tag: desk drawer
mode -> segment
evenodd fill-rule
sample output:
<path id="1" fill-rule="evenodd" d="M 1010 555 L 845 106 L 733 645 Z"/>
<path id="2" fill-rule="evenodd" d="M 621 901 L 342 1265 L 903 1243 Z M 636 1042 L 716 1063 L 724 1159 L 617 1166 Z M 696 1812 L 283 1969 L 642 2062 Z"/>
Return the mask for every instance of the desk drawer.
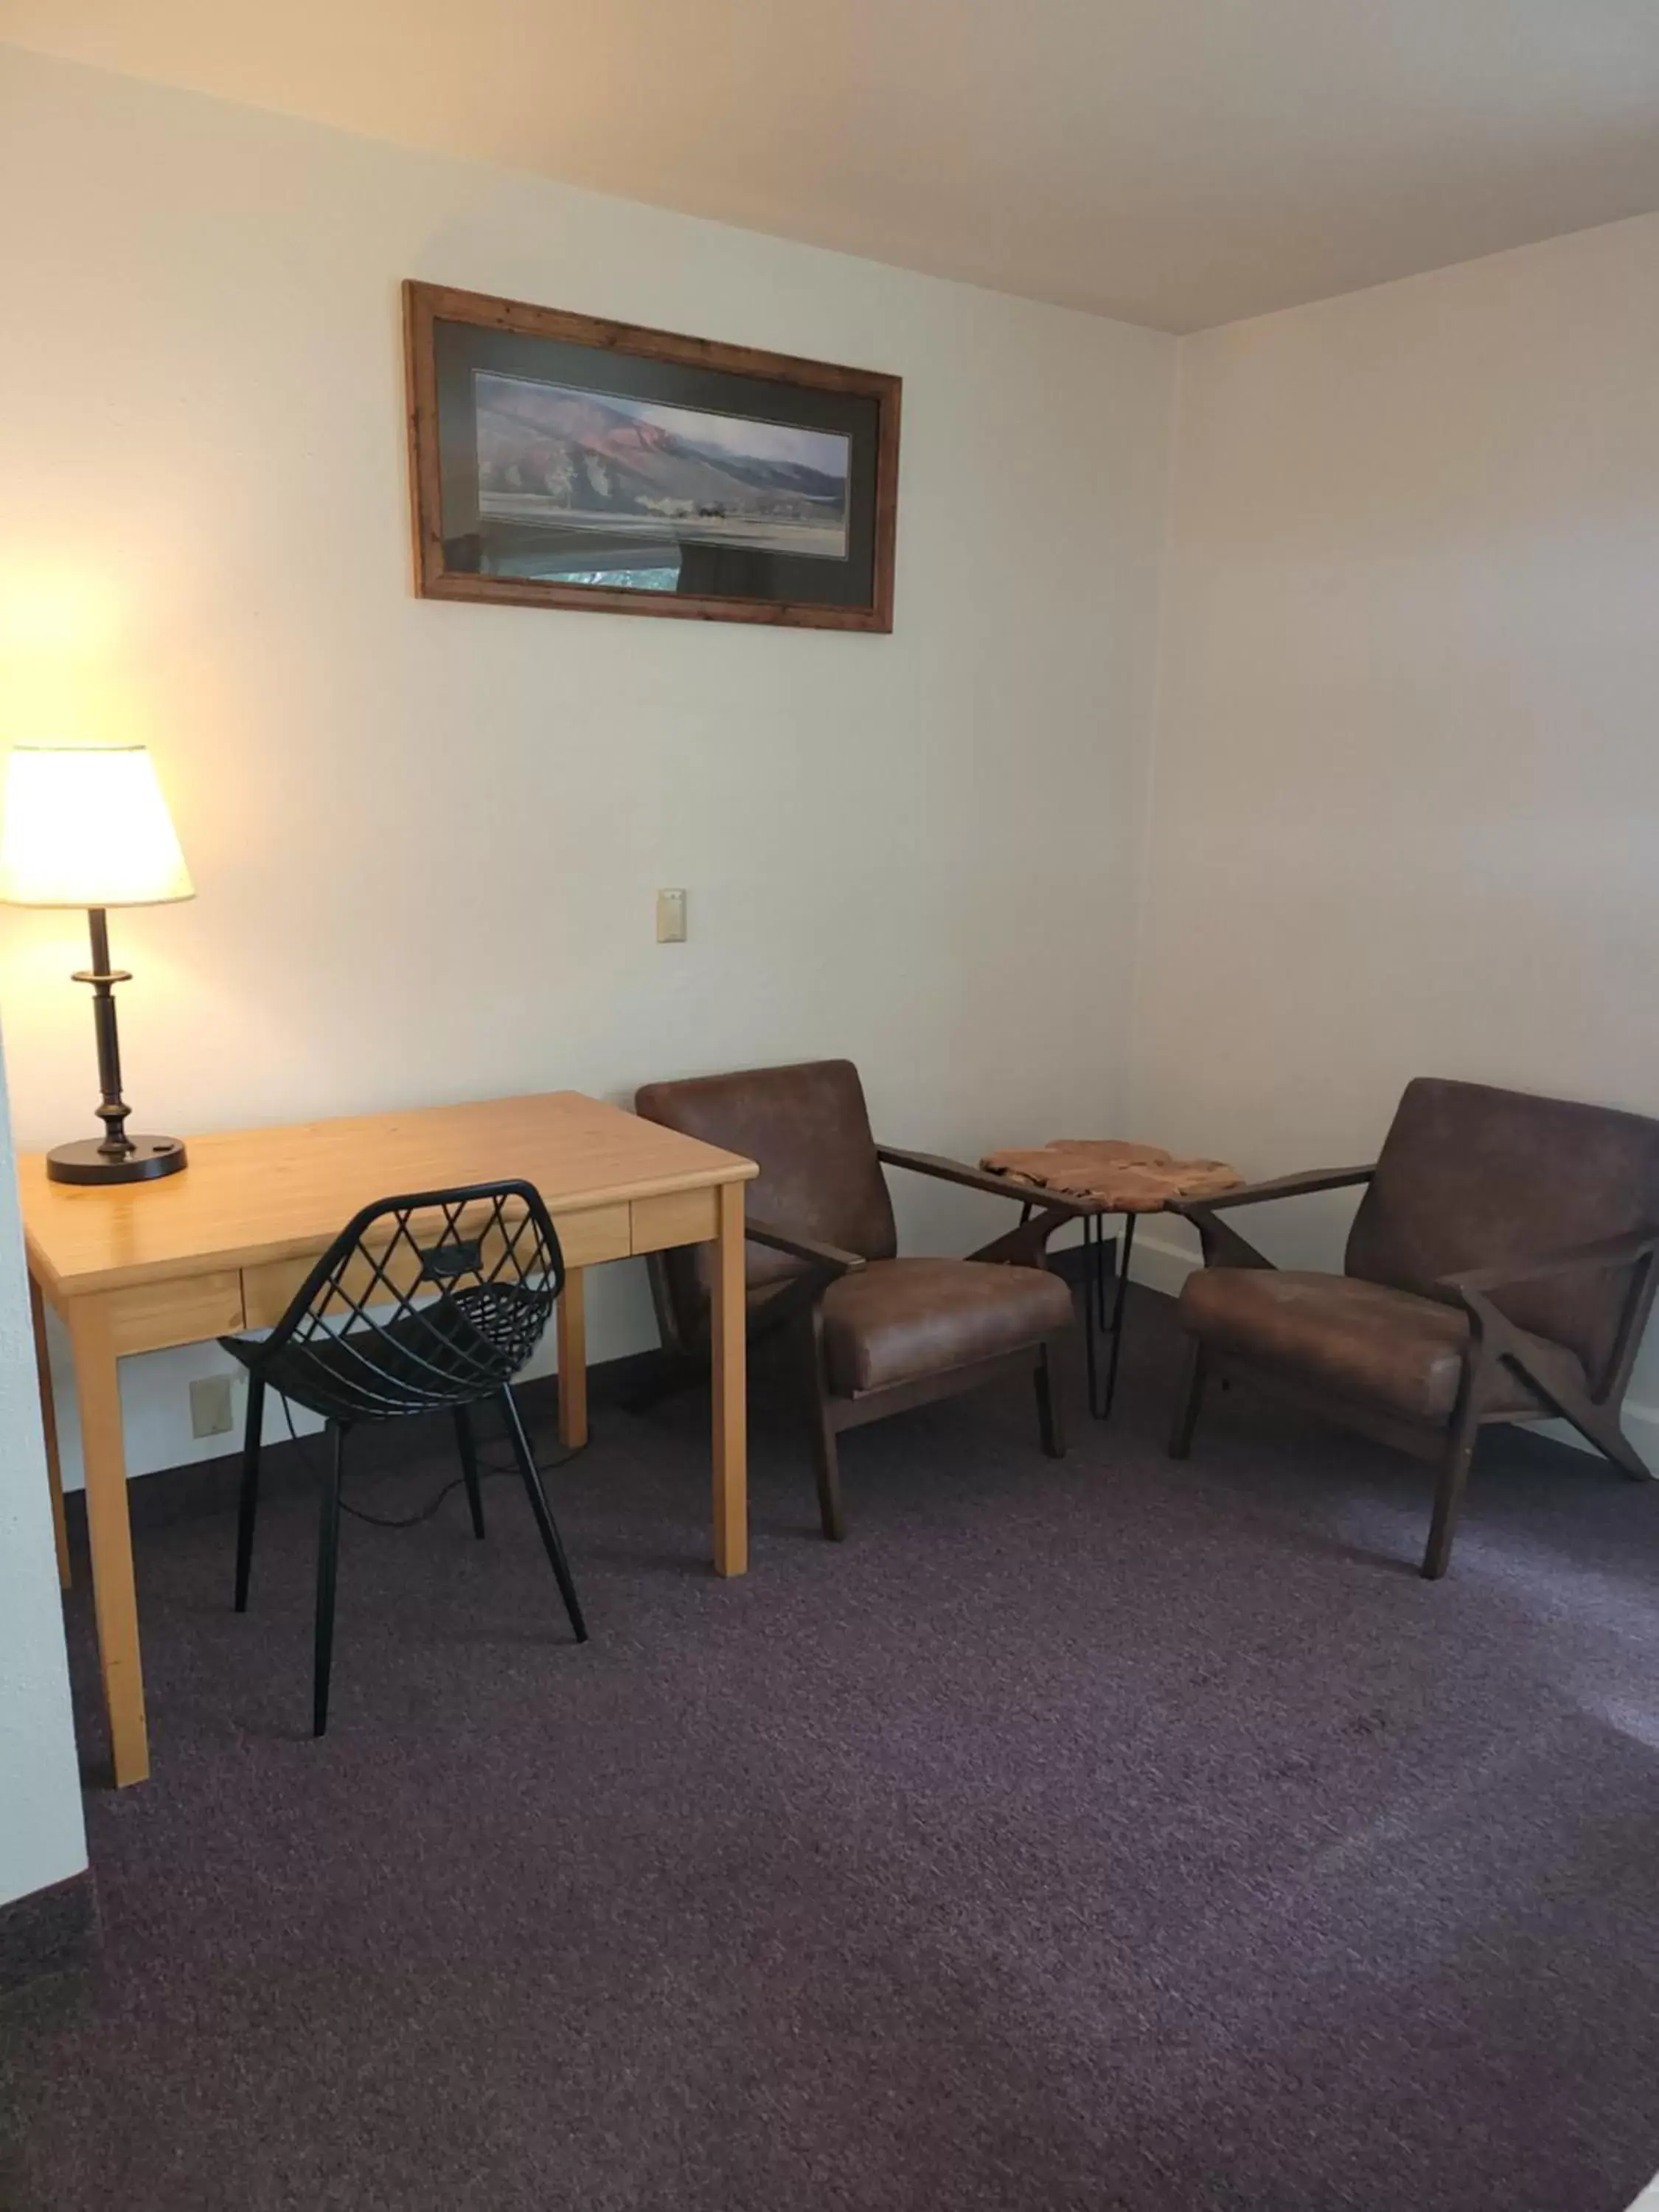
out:
<path id="1" fill-rule="evenodd" d="M 244 1270 L 241 1277 L 246 1328 L 254 1330 L 271 1328 L 283 1317 L 294 1295 L 315 1263 L 313 1258 L 264 1263 Z"/>
<path id="2" fill-rule="evenodd" d="M 630 1250 L 629 1208 L 625 1202 L 564 1214 L 554 1213 L 555 1224 L 567 1267 L 580 1268 L 628 1257 Z"/>
<path id="3" fill-rule="evenodd" d="M 635 1255 L 708 1240 L 715 1237 L 718 1222 L 718 1193 L 713 1186 L 635 1200 L 631 1206 L 631 1249 Z"/>
<path id="4" fill-rule="evenodd" d="M 629 1254 L 629 1208 L 622 1203 L 555 1218 L 567 1267 L 583 1267 L 623 1258 Z M 250 1267 L 241 1273 L 241 1295 L 249 1329 L 274 1327 L 315 1263 L 315 1255 Z M 418 1275 L 418 1256 L 406 1246 L 400 1246 L 384 1271 L 397 1291 L 412 1288 Z M 345 1287 L 353 1297 L 362 1297 L 371 1286 L 371 1270 L 360 1260 L 346 1271 Z M 495 1255 L 487 1246 L 486 1261 Z"/>
<path id="5" fill-rule="evenodd" d="M 240 1331 L 245 1326 L 241 1277 L 234 1269 L 137 1285 L 115 1294 L 110 1302 L 113 1351 L 118 1358 L 196 1342 Z"/>
<path id="6" fill-rule="evenodd" d="M 244 1304 L 249 1328 L 270 1328 L 280 1321 L 293 1298 L 316 1264 L 317 1255 L 287 1261 L 264 1263 L 242 1271 Z M 414 1290 L 420 1278 L 421 1263 L 418 1252 L 401 1243 L 388 1259 L 381 1257 L 381 1271 L 390 1290 L 376 1284 L 374 1270 L 362 1257 L 349 1264 L 343 1279 L 346 1297 L 335 1298 L 331 1310 L 343 1314 L 349 1310 L 349 1301 L 365 1299 L 379 1288 L 374 1304 L 391 1304 L 394 1294 Z"/>

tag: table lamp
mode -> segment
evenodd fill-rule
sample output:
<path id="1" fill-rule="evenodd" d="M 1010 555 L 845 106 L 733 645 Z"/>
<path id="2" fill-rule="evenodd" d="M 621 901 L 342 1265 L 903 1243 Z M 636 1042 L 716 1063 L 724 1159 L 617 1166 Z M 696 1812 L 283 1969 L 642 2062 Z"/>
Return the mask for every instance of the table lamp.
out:
<path id="1" fill-rule="evenodd" d="M 88 908 L 93 967 L 72 977 L 92 987 L 104 1136 L 59 1146 L 46 1156 L 49 1179 L 76 1184 L 124 1183 L 160 1177 L 185 1166 L 185 1145 L 177 1138 L 128 1135 L 125 1126 L 130 1109 L 122 1095 L 114 986 L 131 977 L 110 967 L 106 908 L 182 901 L 195 894 L 147 748 L 13 747 L 8 763 L 3 829 L 0 832 L 0 901 L 21 906 Z"/>

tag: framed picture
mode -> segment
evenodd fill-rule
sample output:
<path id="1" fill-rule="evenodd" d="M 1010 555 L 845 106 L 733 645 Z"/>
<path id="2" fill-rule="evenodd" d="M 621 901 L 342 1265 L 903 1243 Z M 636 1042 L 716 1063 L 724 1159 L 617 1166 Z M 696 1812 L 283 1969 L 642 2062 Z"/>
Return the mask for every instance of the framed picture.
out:
<path id="1" fill-rule="evenodd" d="M 404 287 L 417 588 L 428 597 L 884 632 L 891 630 L 900 390 L 898 378 L 713 343 L 410 281 Z"/>

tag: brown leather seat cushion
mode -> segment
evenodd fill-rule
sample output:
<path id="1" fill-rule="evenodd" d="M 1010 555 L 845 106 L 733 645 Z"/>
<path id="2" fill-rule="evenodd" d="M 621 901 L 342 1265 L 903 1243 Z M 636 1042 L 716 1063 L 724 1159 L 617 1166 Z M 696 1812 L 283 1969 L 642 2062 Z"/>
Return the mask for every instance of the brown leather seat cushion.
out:
<path id="1" fill-rule="evenodd" d="M 1073 1302 L 1066 1282 L 1043 1270 L 944 1257 L 879 1260 L 831 1285 L 823 1299 L 823 1342 L 830 1387 L 839 1395 L 853 1395 L 929 1376 L 1027 1346 L 1072 1324 Z"/>
<path id="2" fill-rule="evenodd" d="M 1469 1325 L 1462 1309 L 1367 1280 L 1320 1273 L 1223 1267 L 1204 1268 L 1188 1277 L 1178 1310 L 1183 1327 L 1207 1345 L 1291 1373 L 1312 1385 L 1382 1406 L 1412 1420 L 1440 1425 L 1451 1419 L 1460 1386 Z M 1544 1377 L 1558 1376 L 1577 1392 L 1585 1389 L 1584 1370 L 1575 1354 L 1540 1337 L 1527 1334 L 1523 1340 Z M 1490 1406 L 1492 1411 L 1537 1412 L 1540 1401 L 1507 1366 Z"/>

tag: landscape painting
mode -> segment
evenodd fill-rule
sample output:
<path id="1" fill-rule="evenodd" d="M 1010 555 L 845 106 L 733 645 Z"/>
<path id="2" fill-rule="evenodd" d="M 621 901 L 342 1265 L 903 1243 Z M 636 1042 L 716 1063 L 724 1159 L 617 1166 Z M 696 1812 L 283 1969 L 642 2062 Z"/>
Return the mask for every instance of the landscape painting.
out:
<path id="1" fill-rule="evenodd" d="M 609 544 L 623 536 L 731 545 L 819 560 L 847 560 L 851 440 L 845 434 L 620 396 L 479 369 L 473 375 L 479 512 L 483 519 L 599 532 Z"/>
<path id="2" fill-rule="evenodd" d="M 882 632 L 892 629 L 901 382 L 896 376 L 411 281 L 404 285 L 410 488 L 416 587 L 424 597 L 611 613 Z"/>

